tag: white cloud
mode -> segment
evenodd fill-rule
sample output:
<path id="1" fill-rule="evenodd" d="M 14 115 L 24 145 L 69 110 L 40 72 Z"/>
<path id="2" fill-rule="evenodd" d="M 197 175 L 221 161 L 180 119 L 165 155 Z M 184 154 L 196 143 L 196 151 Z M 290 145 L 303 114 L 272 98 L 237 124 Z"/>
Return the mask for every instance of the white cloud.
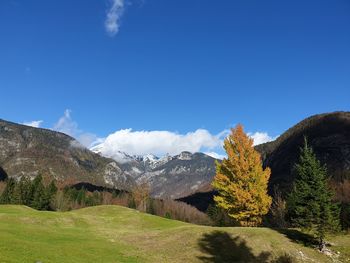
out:
<path id="1" fill-rule="evenodd" d="M 39 128 L 43 122 L 43 120 L 35 120 L 37 121 L 23 122 L 24 125 L 31 126 L 37 128 Z"/>
<path id="2" fill-rule="evenodd" d="M 78 124 L 71 118 L 71 111 L 70 109 L 66 109 L 63 116 L 59 119 L 55 125 L 54 124 L 53 130 L 61 132 L 71 136 L 78 140 L 82 145 L 86 147 L 90 147 L 96 140 L 98 140 L 97 136 L 95 134 L 89 133 L 84 132 L 78 128 Z M 75 146 L 79 146 L 76 144 L 72 145 Z"/>
<path id="3" fill-rule="evenodd" d="M 162 156 L 166 154 L 175 155 L 183 151 L 196 152 L 201 152 L 218 159 L 222 159 L 226 156 L 223 153 L 223 139 L 229 134 L 230 130 L 225 130 L 216 135 L 211 134 L 208 130 L 202 129 L 198 129 L 195 131 L 184 134 L 180 134 L 176 132 L 166 131 L 134 131 L 131 129 L 121 129 L 109 135 L 105 138 L 98 138 L 95 134 L 84 132 L 80 130 L 77 123 L 71 118 L 71 110 L 66 109 L 63 116 L 57 122 L 52 129 L 54 130 L 65 133 L 75 138 L 84 146 L 90 148 L 97 145 L 103 155 L 109 157 L 116 156 L 122 152 L 133 155 L 139 155 L 154 154 L 158 156 Z M 247 134 L 254 139 L 254 145 L 256 145 L 277 139 L 265 132 L 251 132 Z M 32 126 L 36 125 L 40 126 L 43 121 L 35 121 L 27 124 Z"/>
<path id="4" fill-rule="evenodd" d="M 105 23 L 105 28 L 107 32 L 110 36 L 114 36 L 118 33 L 120 26 L 120 20 L 124 12 L 124 9 L 125 5 L 124 0 L 110 0 L 111 5 L 107 12 Z"/>
<path id="5" fill-rule="evenodd" d="M 274 137 L 270 136 L 268 133 L 264 132 L 257 132 L 253 133 L 248 133 L 248 137 L 249 135 L 254 141 L 254 146 L 257 145 L 271 141 L 275 140 L 278 136 Z"/>
<path id="6" fill-rule="evenodd" d="M 215 152 L 204 152 L 204 154 L 205 154 L 212 157 L 216 159 L 220 159 L 221 160 L 226 157 L 228 156 L 220 154 L 219 154 Z"/>
<path id="7" fill-rule="evenodd" d="M 198 129 L 193 132 L 189 132 L 185 134 L 180 134 L 175 132 L 165 131 L 134 131 L 131 129 L 123 129 L 107 136 L 99 148 L 102 149 L 101 153 L 106 156 L 111 156 L 118 155 L 119 151 L 125 152 L 129 154 L 136 155 L 154 154 L 160 156 L 167 154 L 173 155 L 178 154 L 183 151 L 196 152 L 210 150 L 222 146 L 222 141 L 219 136 L 213 135 L 206 130 L 202 129 Z"/>
<path id="8" fill-rule="evenodd" d="M 218 159 L 222 159 L 225 157 L 223 149 L 223 139 L 229 134 L 229 130 L 225 130 L 216 135 L 211 134 L 210 132 L 204 129 L 198 129 L 193 132 L 189 132 L 185 134 L 181 134 L 169 131 L 134 131 L 131 129 L 121 129 L 109 135 L 104 139 L 99 139 L 99 142 L 94 144 L 102 155 L 113 158 L 120 155 L 120 152 L 124 152 L 131 155 L 140 155 L 153 154 L 158 156 L 162 156 L 166 154 L 175 155 L 183 151 L 196 152 L 202 152 L 210 156 Z M 263 132 L 248 133 L 248 135 L 254 139 L 254 145 L 256 145 L 276 139 Z"/>
<path id="9" fill-rule="evenodd" d="M 78 125 L 77 123 L 72 120 L 71 115 L 71 111 L 70 109 L 66 109 L 64 112 L 64 114 L 57 122 L 54 126 L 53 129 L 60 132 L 73 136 L 77 133 L 79 132 Z"/>

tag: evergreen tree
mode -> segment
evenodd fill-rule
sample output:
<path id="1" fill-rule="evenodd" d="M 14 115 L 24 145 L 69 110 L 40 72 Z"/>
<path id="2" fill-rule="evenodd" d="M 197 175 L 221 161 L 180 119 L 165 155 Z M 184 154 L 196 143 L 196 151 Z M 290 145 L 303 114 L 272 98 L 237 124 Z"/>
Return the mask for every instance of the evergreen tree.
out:
<path id="1" fill-rule="evenodd" d="M 231 134 L 224 140 L 224 147 L 228 156 L 220 163 L 216 162 L 216 173 L 212 185 L 220 193 L 213 198 L 218 206 L 228 212 L 228 215 L 238 222 L 241 226 L 256 226 L 260 224 L 262 220 L 262 216 L 268 213 L 272 199 L 267 193 L 267 188 L 270 172 L 270 168 L 263 169 L 260 154 L 253 148 L 253 140 L 245 134 L 241 125 L 237 125 L 237 127 L 231 130 Z"/>
<path id="2" fill-rule="evenodd" d="M 51 200 L 52 197 L 53 199 L 53 197 L 57 192 L 58 189 L 57 188 L 55 184 L 55 182 L 53 179 L 49 185 L 48 185 L 47 189 L 47 193 Z"/>
<path id="3" fill-rule="evenodd" d="M 52 208 L 51 204 L 57 192 L 57 188 L 54 181 L 52 180 L 50 184 L 45 188 L 44 206 L 45 208 L 46 206 L 46 210 L 52 210 Z"/>
<path id="4" fill-rule="evenodd" d="M 9 204 L 18 204 L 30 206 L 36 209 L 41 210 L 49 210 L 51 202 L 57 191 L 57 188 L 53 180 L 46 188 L 42 182 L 42 178 L 39 174 L 32 182 L 28 177 L 22 176 L 18 182 L 12 178 L 8 178 L 6 186 L 0 198 L 0 203 Z"/>
<path id="5" fill-rule="evenodd" d="M 27 205 L 29 206 L 31 202 L 32 198 L 31 193 L 31 182 L 29 178 L 25 176 L 22 176 L 19 181 L 15 183 L 15 185 L 13 195 L 13 199 L 12 203 L 14 204 Z"/>
<path id="6" fill-rule="evenodd" d="M 42 186 L 42 177 L 39 173 L 39 175 L 37 175 L 31 183 L 30 186 L 30 203 L 31 204 L 33 203 L 35 194 L 37 190 L 40 186 L 41 184 Z"/>
<path id="7" fill-rule="evenodd" d="M 0 203 L 5 204 L 12 204 L 14 201 L 14 191 L 16 186 L 16 182 L 14 178 L 8 178 L 7 181 L 6 186 L 0 198 Z"/>
<path id="8" fill-rule="evenodd" d="M 23 204 L 22 191 L 22 184 L 21 180 L 17 182 L 15 182 L 15 184 L 12 197 L 12 202 L 10 203 L 14 204 L 18 204 L 21 205 Z"/>
<path id="9" fill-rule="evenodd" d="M 154 202 L 154 199 L 153 198 L 149 198 L 148 200 L 146 212 L 150 214 L 155 215 L 156 213 Z"/>
<path id="10" fill-rule="evenodd" d="M 85 205 L 86 197 L 86 191 L 84 187 L 82 188 L 78 191 L 77 198 L 76 200 L 79 205 Z"/>
<path id="11" fill-rule="evenodd" d="M 339 210 L 336 204 L 332 202 L 333 193 L 328 186 L 327 174 L 326 167 L 317 160 L 312 148 L 308 146 L 306 138 L 305 139 L 304 147 L 301 150 L 299 162 L 294 165 L 295 179 L 293 189 L 288 198 L 287 203 L 288 215 L 291 221 L 294 225 L 303 229 L 314 231 L 319 241 L 321 251 L 326 246 L 324 241 L 325 235 L 328 231 L 339 229 Z"/>
<path id="12" fill-rule="evenodd" d="M 231 222 L 232 220 L 227 214 L 223 209 L 215 205 L 209 204 L 206 213 L 209 217 L 214 223 L 215 226 L 221 226 L 219 227 L 228 226 L 233 226 L 235 222 Z"/>
<path id="13" fill-rule="evenodd" d="M 33 199 L 31 205 L 34 209 L 41 210 L 48 210 L 49 206 L 49 204 L 47 200 L 47 197 L 46 190 L 42 182 L 42 178 L 39 174 L 33 181 L 32 187 Z"/>
<path id="14" fill-rule="evenodd" d="M 25 177 L 27 176 L 22 176 L 20 182 L 19 182 L 21 194 L 21 200 L 23 205 L 31 206 L 30 205 L 33 199 L 32 187 L 32 183 L 30 179 L 31 178 Z"/>

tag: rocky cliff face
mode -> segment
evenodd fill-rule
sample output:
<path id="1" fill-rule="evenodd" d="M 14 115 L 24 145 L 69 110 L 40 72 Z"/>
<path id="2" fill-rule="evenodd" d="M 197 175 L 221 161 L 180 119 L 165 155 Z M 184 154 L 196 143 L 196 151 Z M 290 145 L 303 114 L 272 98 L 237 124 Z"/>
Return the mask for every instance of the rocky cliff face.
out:
<path id="1" fill-rule="evenodd" d="M 151 196 L 158 198 L 170 198 L 174 199 L 190 195 L 199 191 L 210 183 L 215 173 L 215 159 L 202 153 L 197 153 L 183 152 L 178 155 L 173 156 L 167 155 L 162 158 L 159 158 L 153 155 L 137 156 L 132 156 L 126 153 L 119 152 L 113 157 L 120 161 L 119 164 L 124 173 L 133 178 L 138 183 L 145 182 L 149 184 L 151 189 Z M 100 146 L 92 148 L 92 150 L 99 154 L 101 150 Z"/>
<path id="2" fill-rule="evenodd" d="M 134 180 L 124 173 L 114 160 L 102 157 L 90 151 L 82 146 L 74 139 L 64 134 L 49 130 L 30 127 L 0 120 L 0 179 L 6 176 L 15 177 L 19 177 L 23 175 L 33 177 L 39 174 L 48 179 L 55 179 L 58 183 L 67 184 L 72 184 L 78 182 L 87 182 L 98 185 L 103 185 L 126 189 L 133 185 Z"/>
<path id="3" fill-rule="evenodd" d="M 123 164 L 121 165 L 125 172 L 134 178 L 138 182 L 145 181 L 149 183 L 151 187 L 151 193 L 153 197 L 164 198 L 168 197 L 174 199 L 186 196 L 198 192 L 201 188 L 210 183 L 215 173 L 215 159 L 202 153 L 196 153 L 192 154 L 188 152 L 182 152 L 181 154 L 174 156 L 167 156 L 157 161 L 159 162 L 139 162 L 138 166 L 127 164 Z"/>

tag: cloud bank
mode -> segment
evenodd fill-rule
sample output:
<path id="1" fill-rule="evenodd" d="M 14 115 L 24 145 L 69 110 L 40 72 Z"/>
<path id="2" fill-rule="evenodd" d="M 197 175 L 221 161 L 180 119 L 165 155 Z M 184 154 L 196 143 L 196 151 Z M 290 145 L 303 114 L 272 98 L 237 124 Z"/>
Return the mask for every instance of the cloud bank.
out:
<path id="1" fill-rule="evenodd" d="M 205 129 L 198 129 L 193 132 L 189 132 L 185 134 L 180 134 L 175 132 L 165 131 L 134 131 L 131 129 L 123 129 L 113 133 L 106 137 L 101 145 L 102 152 L 101 153 L 106 156 L 114 156 L 120 151 L 135 155 L 139 155 L 154 154 L 158 156 L 162 156 L 166 154 L 175 155 L 183 151 L 195 152 L 213 149 L 221 145 L 222 141 L 219 136 L 213 135 Z"/>
<path id="2" fill-rule="evenodd" d="M 23 123 L 23 124 L 29 126 L 37 128 L 41 127 L 41 125 L 43 122 L 43 120 L 34 120 L 36 121 L 24 122 Z"/>
<path id="3" fill-rule="evenodd" d="M 226 156 L 223 149 L 223 140 L 228 134 L 228 130 L 225 130 L 216 135 L 211 134 L 208 130 L 202 129 L 198 129 L 193 132 L 189 132 L 185 134 L 181 134 L 169 131 L 135 131 L 131 129 L 121 129 L 109 135 L 104 139 L 100 139 L 101 142 L 98 147 L 102 155 L 109 157 L 117 156 L 121 151 L 131 155 L 140 155 L 153 154 L 158 156 L 162 156 L 166 154 L 175 155 L 183 151 L 196 152 L 201 152 L 218 159 L 222 159 Z M 254 140 L 254 145 L 256 145 L 276 139 L 270 136 L 265 132 L 256 132 L 247 134 Z"/>
<path id="4" fill-rule="evenodd" d="M 214 158 L 222 160 L 224 158 L 228 156 L 221 154 L 220 154 L 216 152 L 205 152 L 203 153 Z"/>
<path id="5" fill-rule="evenodd" d="M 110 5 L 110 7 L 107 11 L 105 23 L 105 27 L 106 31 L 109 35 L 113 37 L 114 36 L 119 32 L 121 18 L 124 12 L 125 5 L 124 0 L 110 0 L 111 7 Z"/>
<path id="6" fill-rule="evenodd" d="M 223 141 L 228 135 L 230 131 L 225 130 L 215 135 L 204 129 L 198 129 L 194 131 L 183 134 L 166 130 L 158 131 L 135 131 L 131 129 L 122 129 L 110 134 L 106 138 L 101 138 L 92 133 L 85 132 L 78 128 L 78 124 L 71 118 L 71 110 L 66 109 L 62 117 L 61 116 L 52 129 L 69 135 L 77 139 L 85 147 L 90 148 L 97 145 L 102 155 L 109 157 L 117 156 L 119 152 L 124 152 L 131 155 L 140 155 L 153 154 L 160 157 L 166 154 L 175 155 L 183 151 L 196 152 L 201 152 L 218 159 L 222 159 L 226 156 L 223 147 Z M 277 139 L 266 132 L 249 132 L 248 134 L 254 141 L 254 145 L 256 145 Z M 33 121 L 31 125 L 40 125 L 43 121 Z"/>
<path id="7" fill-rule="evenodd" d="M 269 133 L 263 132 L 257 132 L 253 133 L 248 133 L 248 137 L 249 135 L 254 141 L 254 146 L 257 145 L 271 141 L 275 140 L 278 136 L 274 137 L 273 137 L 267 134 Z"/>

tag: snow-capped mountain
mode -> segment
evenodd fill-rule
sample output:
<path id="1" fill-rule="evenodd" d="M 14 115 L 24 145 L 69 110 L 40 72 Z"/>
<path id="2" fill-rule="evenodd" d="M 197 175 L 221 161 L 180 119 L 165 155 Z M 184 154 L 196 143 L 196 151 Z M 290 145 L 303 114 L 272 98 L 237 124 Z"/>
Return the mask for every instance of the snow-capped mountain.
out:
<path id="1" fill-rule="evenodd" d="M 148 154 L 143 156 L 137 155 L 132 155 L 119 151 L 115 151 L 112 153 L 106 153 L 103 148 L 103 145 L 98 145 L 90 149 L 96 153 L 114 159 L 122 169 L 124 174 L 133 178 L 138 182 L 146 182 L 150 184 L 152 196 L 162 198 L 169 197 L 174 199 L 186 196 L 194 193 L 203 188 L 208 187 L 215 174 L 215 159 L 202 153 L 198 153 L 182 152 L 178 155 L 172 156 L 168 154 L 160 158 L 152 154 Z"/>
<path id="2" fill-rule="evenodd" d="M 105 152 L 103 144 L 99 144 L 89 149 L 92 151 L 106 157 L 111 158 L 120 163 L 123 163 L 135 161 L 151 164 L 157 163 L 160 159 L 160 158 L 152 154 L 140 155 L 132 155 L 122 151 Z"/>

